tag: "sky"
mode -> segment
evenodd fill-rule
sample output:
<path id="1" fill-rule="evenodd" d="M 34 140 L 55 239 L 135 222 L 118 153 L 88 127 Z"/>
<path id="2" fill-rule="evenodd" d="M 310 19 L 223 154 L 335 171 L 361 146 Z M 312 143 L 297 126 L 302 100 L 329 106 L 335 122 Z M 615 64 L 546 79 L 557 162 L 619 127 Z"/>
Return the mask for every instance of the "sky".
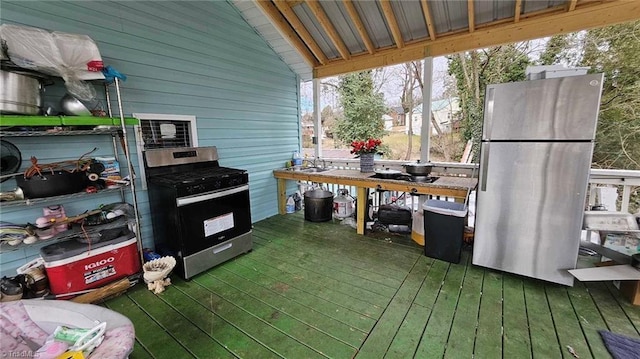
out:
<path id="1" fill-rule="evenodd" d="M 432 99 L 440 99 L 444 90 L 444 82 L 443 80 L 447 70 L 447 61 L 445 57 L 435 57 L 433 60 L 433 65 L 434 81 L 432 89 Z M 402 79 L 398 76 L 389 76 L 389 80 L 381 87 L 385 98 L 385 103 L 389 106 L 398 105 L 402 90 Z M 301 83 L 301 113 L 313 112 L 313 90 L 312 81 Z M 339 106 L 339 99 L 337 94 L 331 94 L 323 93 L 321 97 L 321 109 L 328 105 L 330 105 L 335 108 Z M 384 71 L 398 72 L 402 65 L 387 66 Z M 323 82 L 333 78 L 322 79 Z"/>

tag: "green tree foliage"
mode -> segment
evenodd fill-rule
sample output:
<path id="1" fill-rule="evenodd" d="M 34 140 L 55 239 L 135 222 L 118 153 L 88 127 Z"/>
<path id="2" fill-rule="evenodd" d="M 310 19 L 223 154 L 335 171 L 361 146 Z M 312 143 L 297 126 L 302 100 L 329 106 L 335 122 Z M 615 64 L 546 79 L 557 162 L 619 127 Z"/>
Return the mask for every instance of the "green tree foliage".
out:
<path id="1" fill-rule="evenodd" d="M 605 81 L 603 89 L 596 140 L 596 145 L 593 157 L 594 165 L 603 168 L 631 169 L 640 170 L 640 21 L 636 21 L 587 31 L 581 42 L 583 53 L 580 65 L 591 67 L 591 72 L 601 72 L 605 74 Z"/>
<path id="2" fill-rule="evenodd" d="M 334 136 L 332 130 L 336 122 L 338 114 L 334 110 L 329 104 L 322 109 L 321 114 L 321 121 L 325 136 L 328 138 L 333 138 Z"/>
<path id="3" fill-rule="evenodd" d="M 354 140 L 361 140 L 371 138 L 380 138 L 385 134 L 384 127 L 384 123 L 382 117 L 385 112 L 384 98 L 383 94 L 375 92 L 374 88 L 374 84 L 371 71 L 362 71 L 364 72 L 351 73 L 340 77 L 338 89 L 340 96 L 340 100 L 343 110 L 343 117 L 337 119 L 333 132 L 336 140 L 345 145 L 349 144 Z"/>
<path id="4" fill-rule="evenodd" d="M 565 59 L 566 55 L 566 51 L 569 45 L 569 34 L 563 34 L 559 35 L 552 36 L 546 44 L 543 52 L 540 56 L 540 65 L 550 65 L 559 64 Z"/>
<path id="5" fill-rule="evenodd" d="M 484 98 L 486 86 L 492 84 L 525 80 L 525 69 L 531 62 L 526 50 L 529 46 L 518 46 L 518 43 L 486 49 L 471 51 L 454 55 L 448 57 L 448 68 L 449 74 L 455 77 L 458 94 L 461 104 L 461 127 L 464 140 L 472 140 L 475 161 L 479 153 L 478 148 L 482 130 Z"/>

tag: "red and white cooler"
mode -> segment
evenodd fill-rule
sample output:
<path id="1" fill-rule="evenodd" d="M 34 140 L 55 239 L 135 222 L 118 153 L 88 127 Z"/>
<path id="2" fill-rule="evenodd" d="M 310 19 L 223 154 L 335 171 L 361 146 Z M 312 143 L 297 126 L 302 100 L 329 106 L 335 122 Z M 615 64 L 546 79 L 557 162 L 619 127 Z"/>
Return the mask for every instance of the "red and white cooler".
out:
<path id="1" fill-rule="evenodd" d="M 76 292 L 99 287 L 118 279 L 132 275 L 141 271 L 140 258 L 138 254 L 136 238 L 133 231 L 126 235 L 111 240 L 89 244 L 79 242 L 74 239 L 49 245 L 41 248 L 40 252 L 47 274 L 51 293 L 58 295 Z"/>

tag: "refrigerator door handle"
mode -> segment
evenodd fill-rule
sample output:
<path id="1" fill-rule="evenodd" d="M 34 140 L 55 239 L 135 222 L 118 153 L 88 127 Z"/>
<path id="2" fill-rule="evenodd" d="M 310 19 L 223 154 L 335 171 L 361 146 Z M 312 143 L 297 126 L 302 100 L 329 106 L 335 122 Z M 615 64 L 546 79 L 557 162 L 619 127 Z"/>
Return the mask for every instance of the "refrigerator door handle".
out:
<path id="1" fill-rule="evenodd" d="M 480 190 L 484 192 L 486 192 L 488 172 L 487 174 L 488 169 L 489 153 L 490 144 L 490 142 L 483 143 L 482 153 L 482 157 L 481 161 L 482 167 L 480 173 L 480 179 L 481 181 L 480 186 Z"/>
<path id="2" fill-rule="evenodd" d="M 493 123 L 494 106 L 495 88 L 488 86 L 486 94 L 486 107 L 484 119 L 484 127 L 482 137 L 484 139 L 488 139 L 492 138 L 491 131 Z"/>

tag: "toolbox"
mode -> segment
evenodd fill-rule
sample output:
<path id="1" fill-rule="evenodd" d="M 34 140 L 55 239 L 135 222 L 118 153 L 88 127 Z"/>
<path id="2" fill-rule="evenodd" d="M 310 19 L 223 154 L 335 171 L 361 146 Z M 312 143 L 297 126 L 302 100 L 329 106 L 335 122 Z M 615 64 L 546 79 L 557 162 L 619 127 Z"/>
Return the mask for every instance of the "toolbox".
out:
<path id="1" fill-rule="evenodd" d="M 116 280 L 132 275 L 141 271 L 140 258 L 137 249 L 137 242 L 134 232 L 110 240 L 93 243 L 83 243 L 74 239 L 52 244 L 41 248 L 40 252 L 48 278 L 51 293 L 56 295 L 73 293 L 102 286 Z"/>

